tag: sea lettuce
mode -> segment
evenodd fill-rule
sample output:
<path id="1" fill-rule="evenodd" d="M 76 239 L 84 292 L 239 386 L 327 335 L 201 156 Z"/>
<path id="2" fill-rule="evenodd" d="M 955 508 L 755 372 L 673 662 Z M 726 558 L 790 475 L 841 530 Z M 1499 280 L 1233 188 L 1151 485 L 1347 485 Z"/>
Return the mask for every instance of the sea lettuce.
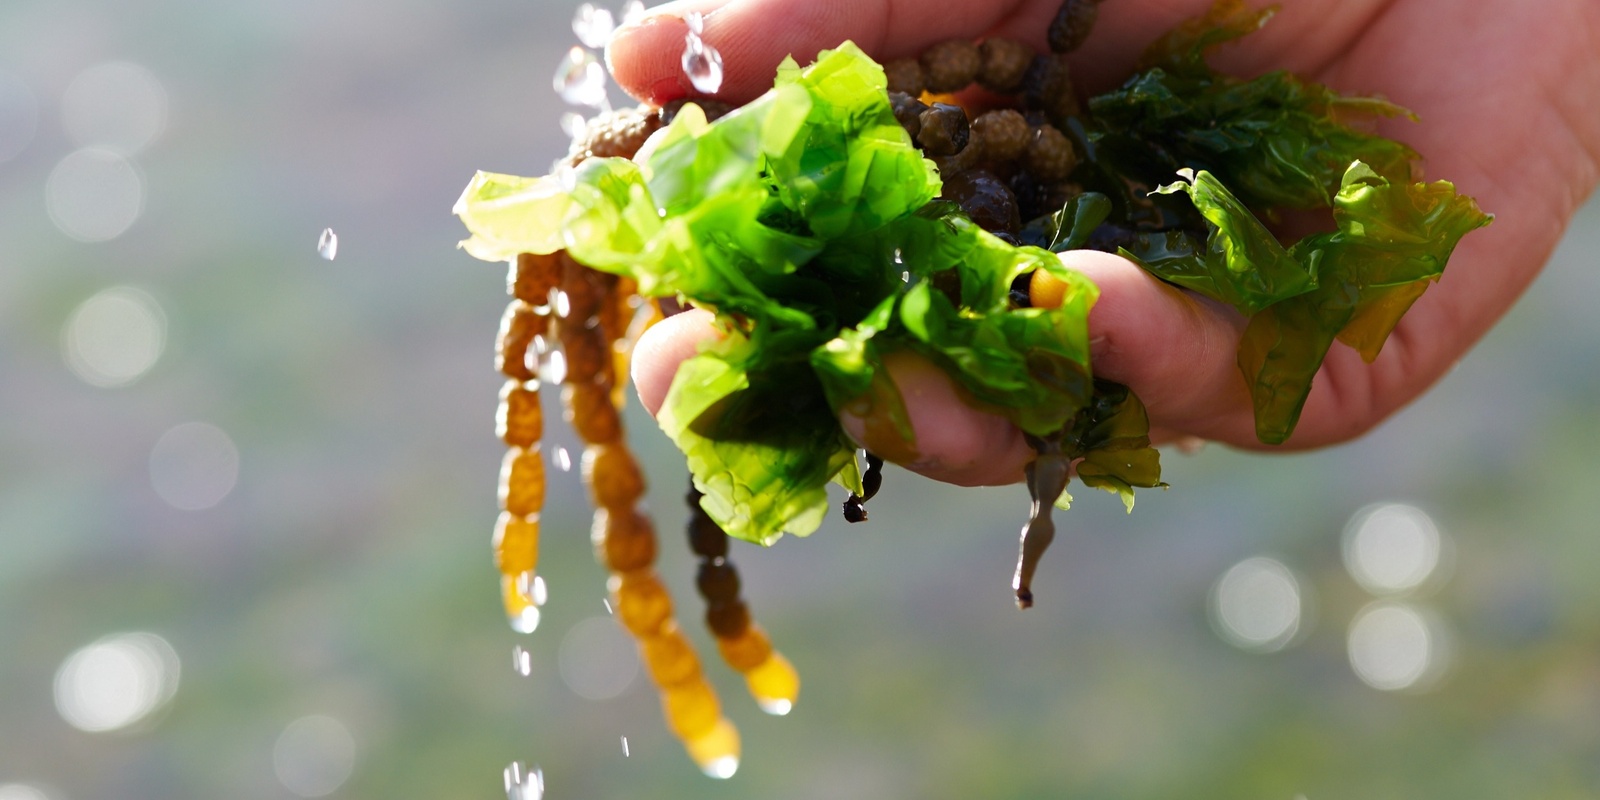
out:
<path id="1" fill-rule="evenodd" d="M 642 162 L 593 158 L 567 173 L 535 180 L 480 173 L 456 208 L 473 235 L 462 246 L 487 260 L 562 249 L 586 266 L 634 278 L 645 295 L 679 295 L 716 312 L 723 337 L 680 366 L 658 420 L 685 454 L 706 511 L 731 535 L 761 543 L 814 530 L 824 516 L 828 480 L 859 486 L 855 447 L 837 422 L 841 412 L 867 413 L 914 448 L 905 408 L 882 366 L 887 355 L 908 350 L 941 365 L 976 405 L 1007 416 L 1031 434 L 1053 433 L 1067 424 L 1094 397 L 1085 323 L 1097 291 L 1045 249 L 1010 244 L 981 229 L 950 203 L 933 202 L 942 187 L 933 163 L 923 158 L 893 116 L 882 68 L 848 42 L 804 69 L 785 61 L 770 92 L 712 123 L 690 105 L 646 149 Z M 1009 295 L 1015 278 L 1036 269 L 1048 269 L 1069 287 L 1058 309 L 1012 308 Z"/>

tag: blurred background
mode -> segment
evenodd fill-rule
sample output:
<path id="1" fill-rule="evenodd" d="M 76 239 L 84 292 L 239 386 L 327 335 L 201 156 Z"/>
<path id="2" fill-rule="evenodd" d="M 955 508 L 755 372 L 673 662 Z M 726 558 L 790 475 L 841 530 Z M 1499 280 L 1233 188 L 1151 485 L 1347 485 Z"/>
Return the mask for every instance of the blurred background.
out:
<path id="1" fill-rule="evenodd" d="M 753 611 L 803 673 L 803 700 L 786 719 L 762 716 L 727 669 L 706 661 L 745 740 L 742 769 L 726 783 L 701 777 L 665 730 L 653 691 L 605 606 L 577 473 L 552 470 L 542 566 L 551 596 L 537 633 L 515 635 L 500 612 L 489 547 L 498 464 L 492 343 L 504 298 L 503 270 L 460 254 L 451 205 L 475 169 L 539 175 L 564 148 L 551 74 L 573 40 L 568 2 L 365 0 L 203 3 L 186 0 L 9 0 L 0 6 L 0 800 L 497 797 L 510 762 L 543 768 L 549 798 L 691 797 L 720 798 L 1575 798 L 1600 796 L 1600 542 L 1591 477 L 1600 463 L 1599 205 L 1584 208 L 1550 267 L 1514 312 L 1434 391 L 1361 442 L 1308 455 L 1166 454 L 1167 492 L 1143 493 L 1132 516 L 1112 498 L 1082 490 L 1040 572 L 1037 609 L 1016 612 L 1007 590 L 1027 495 L 1020 487 L 958 491 L 891 469 L 868 526 L 832 521 L 812 538 L 734 551 Z M 682 531 L 682 460 L 637 408 L 629 408 L 633 439 L 652 477 L 666 575 L 687 618 L 699 615 Z M 576 450 L 572 434 L 555 424 L 547 441 Z M 512 670 L 515 645 L 528 649 L 528 676 Z"/>

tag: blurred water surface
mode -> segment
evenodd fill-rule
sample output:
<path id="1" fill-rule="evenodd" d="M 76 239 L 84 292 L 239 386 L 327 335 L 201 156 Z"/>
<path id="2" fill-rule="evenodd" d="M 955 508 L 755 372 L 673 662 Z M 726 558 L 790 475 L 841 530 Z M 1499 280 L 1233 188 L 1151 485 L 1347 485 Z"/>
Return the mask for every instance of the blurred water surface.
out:
<path id="1" fill-rule="evenodd" d="M 701 778 L 666 732 L 648 682 L 607 654 L 603 576 L 589 554 L 587 513 L 576 473 L 554 471 L 542 564 L 551 598 L 532 637 L 512 634 L 500 614 L 488 547 L 500 446 L 493 436 L 492 338 L 503 302 L 503 274 L 453 249 L 462 232 L 448 208 L 475 168 L 536 175 L 562 150 L 553 69 L 572 42 L 567 3 L 336 0 L 208 4 L 185 0 L 11 0 L 0 6 L 0 799 L 496 796 L 509 762 L 542 766 L 549 798 L 682 797 L 1571 798 L 1600 796 L 1600 558 L 1590 477 L 1600 462 L 1599 205 L 1585 207 L 1546 273 L 1506 321 L 1432 392 L 1361 442 L 1312 454 L 1262 458 L 1218 449 L 1167 457 L 1170 492 L 1144 494 L 1130 517 L 1110 497 L 1082 496 L 1040 572 L 1036 610 L 1015 612 L 1007 592 L 1024 491 L 948 489 L 892 470 L 869 526 L 830 523 L 811 539 L 734 551 L 753 609 L 804 675 L 803 700 L 785 719 L 760 715 L 720 664 L 707 663 L 745 737 L 745 763 L 728 783 Z M 692 618 L 692 562 L 680 549 L 682 460 L 635 408 L 627 419 L 654 483 L 665 575 Z M 1360 530 L 1374 503 L 1402 503 L 1412 527 Z M 318 256 L 319 234 L 338 231 L 337 261 Z M 552 446 L 577 446 L 557 425 Z"/>

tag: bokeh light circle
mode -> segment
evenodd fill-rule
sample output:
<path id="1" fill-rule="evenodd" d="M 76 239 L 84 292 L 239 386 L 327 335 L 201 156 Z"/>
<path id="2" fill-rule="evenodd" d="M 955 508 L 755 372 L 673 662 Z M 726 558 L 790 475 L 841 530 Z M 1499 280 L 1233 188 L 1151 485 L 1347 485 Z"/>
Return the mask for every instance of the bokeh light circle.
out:
<path id="1" fill-rule="evenodd" d="M 144 192 L 143 179 L 132 163 L 119 153 L 104 148 L 87 148 L 75 151 L 62 159 L 48 176 L 45 188 L 47 210 L 52 221 L 67 236 L 82 242 L 103 242 L 122 236 L 134 223 L 143 210 Z"/>
<path id="2" fill-rule="evenodd" d="M 1437 526 L 1427 513 L 1413 506 L 1399 503 L 1386 503 L 1366 507 L 1358 511 L 1347 524 L 1342 541 L 1343 561 L 1350 574 L 1363 588 L 1375 594 L 1395 594 L 1418 588 L 1434 573 L 1440 562 L 1444 540 Z"/>
<path id="3" fill-rule="evenodd" d="M 134 287 L 118 286 L 103 290 L 82 303 L 70 316 L 63 332 L 63 357 L 70 370 L 88 384 L 105 388 L 127 385 L 142 377 L 157 361 L 166 346 L 167 320 L 162 307 L 150 294 Z"/>
<path id="4" fill-rule="evenodd" d="M 1282 649 L 1294 641 L 1301 628 L 1304 599 L 1301 584 L 1287 567 L 1275 559 L 1264 557 L 1253 557 L 1235 564 L 1219 578 L 1211 593 L 1210 612 L 1214 627 L 1223 639 L 1242 649 L 1257 652 L 1272 652 Z"/>
<path id="5" fill-rule="evenodd" d="M 21 783 L 0 784 L 0 800 L 51 800 L 49 793 L 37 786 Z"/>
<path id="6" fill-rule="evenodd" d="M 356 743 L 348 728 L 337 719 L 324 715 L 309 715 L 295 720 L 286 726 L 275 742 L 272 755 L 274 772 L 280 783 L 297 796 L 308 798 L 323 797 L 339 789 L 353 773 L 356 757 Z"/>
<path id="7" fill-rule="evenodd" d="M 33 93 L 22 79 L 4 70 L 0 70 L 0 163 L 4 163 L 20 154 L 33 139 L 37 129 L 37 103 Z"/>
<path id="8" fill-rule="evenodd" d="M 1349 661 L 1357 677 L 1371 687 L 1385 691 L 1420 691 L 1434 684 L 1447 665 L 1448 648 L 1442 625 L 1420 609 L 1404 604 L 1381 601 L 1369 605 L 1357 613 L 1350 626 L 1347 639 Z"/>
<path id="9" fill-rule="evenodd" d="M 133 632 L 112 635 L 93 642 L 70 655 L 57 670 L 54 682 L 54 700 L 58 712 L 70 725 L 87 732 L 105 732 L 126 728 L 144 719 L 171 700 L 178 688 L 180 665 L 177 653 L 165 639 L 152 633 Z"/>
<path id="10" fill-rule="evenodd" d="M 145 67 L 131 62 L 117 61 L 92 66 L 80 73 L 68 86 L 62 98 L 62 121 L 68 136 L 80 146 L 106 148 L 124 155 L 131 155 L 145 148 L 159 136 L 166 124 L 168 100 L 166 91 L 159 79 Z"/>
<path id="11" fill-rule="evenodd" d="M 226 432 L 211 424 L 202 422 L 188 422 L 173 427 L 161 436 L 152 449 L 149 462 L 152 487 L 162 499 L 175 508 L 194 511 L 214 507 L 232 491 L 238 479 L 240 459 L 236 445 Z"/>
<path id="12" fill-rule="evenodd" d="M 578 622 L 564 636 L 558 650 L 558 666 L 560 675 L 570 690 L 581 697 L 591 700 L 606 700 L 620 695 L 634 680 L 639 670 L 639 662 L 634 645 L 614 618 L 597 616 Z"/>

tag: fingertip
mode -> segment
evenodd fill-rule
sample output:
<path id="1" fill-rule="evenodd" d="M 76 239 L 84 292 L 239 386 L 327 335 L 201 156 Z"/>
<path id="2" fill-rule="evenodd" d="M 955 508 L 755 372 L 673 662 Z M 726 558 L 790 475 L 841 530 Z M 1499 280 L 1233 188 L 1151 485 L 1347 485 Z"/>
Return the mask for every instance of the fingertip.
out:
<path id="1" fill-rule="evenodd" d="M 964 486 L 1012 484 L 1022 479 L 1023 465 L 1033 457 L 1019 430 L 1004 416 L 977 409 L 943 370 L 917 354 L 903 351 L 886 356 L 883 363 L 903 401 L 913 433 L 907 457 L 895 459 L 899 465 L 935 480 Z M 874 438 L 884 436 L 880 428 L 870 427 L 864 419 L 847 411 L 839 417 L 845 432 L 871 452 L 882 454 L 907 451 L 904 441 L 878 442 Z"/>
<path id="2" fill-rule="evenodd" d="M 1214 438 L 1239 439 L 1240 412 L 1250 410 L 1249 395 L 1236 367 L 1236 351 L 1245 320 L 1231 308 L 1163 282 L 1120 255 L 1080 249 L 1060 254 L 1064 265 L 1087 276 L 1101 292 L 1089 315 L 1091 362 L 1095 375 L 1127 385 L 1137 393 L 1155 420 Z"/>
<path id="3" fill-rule="evenodd" d="M 678 368 L 684 361 L 698 353 L 702 344 L 714 339 L 719 335 L 713 324 L 713 315 L 706 310 L 692 309 L 657 322 L 643 333 L 635 345 L 630 366 L 631 376 L 641 403 L 652 416 L 657 414 L 665 399 Z"/>

